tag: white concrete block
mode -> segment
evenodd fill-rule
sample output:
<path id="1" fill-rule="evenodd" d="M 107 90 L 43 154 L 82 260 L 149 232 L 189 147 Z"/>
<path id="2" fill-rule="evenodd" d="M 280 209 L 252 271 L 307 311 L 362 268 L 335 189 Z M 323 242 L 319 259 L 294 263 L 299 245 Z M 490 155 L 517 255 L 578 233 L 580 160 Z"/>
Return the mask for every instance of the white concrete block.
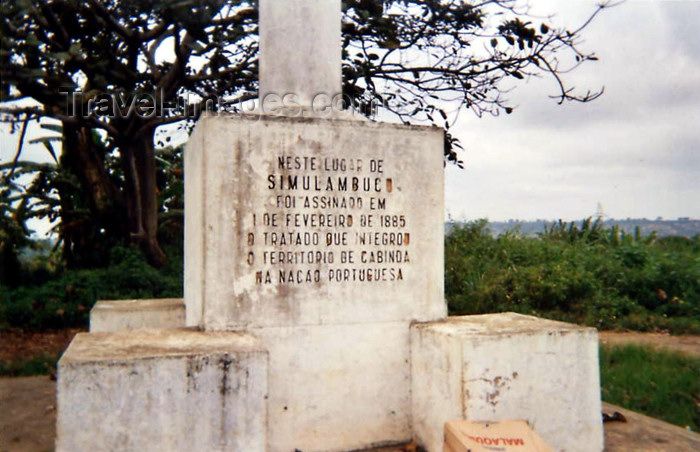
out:
<path id="1" fill-rule="evenodd" d="M 177 330 L 137 330 L 119 333 L 83 333 L 76 336 L 58 363 L 57 404 L 57 452 L 128 451 L 151 452 L 232 451 L 265 452 L 267 373 L 267 354 L 256 339 L 245 333 L 205 333 L 181 329 Z"/>
<path id="2" fill-rule="evenodd" d="M 186 324 L 209 330 L 239 330 L 258 327 L 346 323 L 437 320 L 447 314 L 443 296 L 443 132 L 436 128 L 352 121 L 265 117 L 250 122 L 233 115 L 201 118 L 185 152 L 185 284 Z"/>
<path id="3" fill-rule="evenodd" d="M 409 442 L 412 436 L 410 424 L 410 386 L 409 325 L 403 322 L 323 326 L 262 328 L 251 331 L 270 352 L 270 363 L 268 411 L 268 451 L 273 452 L 322 452 L 361 450 L 372 446 Z"/>
<path id="4" fill-rule="evenodd" d="M 525 419 L 554 450 L 562 452 L 600 452 L 603 448 L 597 333 L 596 329 L 511 313 L 447 318 L 443 321 L 413 325 L 411 331 L 412 381 L 412 405 L 414 438 L 430 452 L 442 451 L 444 423 L 449 420 L 462 418 L 472 420 Z"/>
<path id="5" fill-rule="evenodd" d="M 127 330 L 150 328 L 154 329 L 175 328 L 181 328 L 185 326 L 185 307 L 183 299 L 140 299 L 136 300 L 99 300 L 90 311 L 90 332 L 115 332 Z"/>

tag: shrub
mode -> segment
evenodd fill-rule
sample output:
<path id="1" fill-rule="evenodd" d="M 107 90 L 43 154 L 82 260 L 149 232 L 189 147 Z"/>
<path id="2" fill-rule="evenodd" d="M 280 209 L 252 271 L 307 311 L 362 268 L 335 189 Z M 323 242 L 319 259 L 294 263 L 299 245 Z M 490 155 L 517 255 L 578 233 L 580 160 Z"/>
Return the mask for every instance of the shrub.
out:
<path id="1" fill-rule="evenodd" d="M 0 376 L 5 377 L 20 377 L 41 375 L 54 374 L 55 373 L 59 356 L 51 356 L 43 355 L 36 357 L 32 357 L 28 359 L 20 359 L 16 361 L 8 361 L 4 362 L 0 361 Z"/>
<path id="2" fill-rule="evenodd" d="M 109 264 L 106 268 L 65 270 L 47 281 L 1 290 L 0 295 L 0 328 L 10 327 L 31 330 L 57 329 L 71 327 L 83 327 L 87 325 L 89 310 L 98 299 L 122 299 L 176 297 L 182 297 L 182 261 L 175 252 L 170 264 L 163 269 L 156 269 L 148 265 L 141 251 L 135 248 L 118 246 L 111 250 Z"/>
<path id="3" fill-rule="evenodd" d="M 537 237 L 525 237 L 512 230 L 494 239 L 485 220 L 454 227 L 445 239 L 445 281 L 448 306 L 452 314 L 472 314 L 513 311 L 592 325 L 602 329 L 629 328 L 644 330 L 664 329 L 679 333 L 700 333 L 700 248 L 697 238 L 685 240 L 658 239 L 654 236 L 627 235 L 614 228 L 607 230 L 598 222 L 584 221 L 580 227 L 559 222 Z"/>

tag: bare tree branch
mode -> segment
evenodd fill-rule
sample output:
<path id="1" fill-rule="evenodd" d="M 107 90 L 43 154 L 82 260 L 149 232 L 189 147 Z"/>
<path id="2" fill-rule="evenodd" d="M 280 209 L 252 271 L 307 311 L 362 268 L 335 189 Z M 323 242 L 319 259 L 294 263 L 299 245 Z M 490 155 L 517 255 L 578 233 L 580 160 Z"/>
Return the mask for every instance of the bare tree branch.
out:
<path id="1" fill-rule="evenodd" d="M 8 178 L 12 178 L 23 147 L 23 144 L 26 133 L 27 126 L 31 118 L 28 114 L 23 121 L 21 132 L 19 137 L 17 149 L 14 158 L 13 158 L 11 167 Z"/>

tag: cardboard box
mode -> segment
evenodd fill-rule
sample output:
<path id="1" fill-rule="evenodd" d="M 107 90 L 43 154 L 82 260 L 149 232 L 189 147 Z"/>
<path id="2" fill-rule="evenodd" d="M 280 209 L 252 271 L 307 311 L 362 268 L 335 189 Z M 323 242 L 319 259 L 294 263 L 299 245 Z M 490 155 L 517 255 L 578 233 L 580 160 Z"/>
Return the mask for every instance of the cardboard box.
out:
<path id="1" fill-rule="evenodd" d="M 445 424 L 445 435 L 444 452 L 553 452 L 551 448 L 534 432 L 524 420 L 471 421 L 465 420 L 452 420 Z"/>

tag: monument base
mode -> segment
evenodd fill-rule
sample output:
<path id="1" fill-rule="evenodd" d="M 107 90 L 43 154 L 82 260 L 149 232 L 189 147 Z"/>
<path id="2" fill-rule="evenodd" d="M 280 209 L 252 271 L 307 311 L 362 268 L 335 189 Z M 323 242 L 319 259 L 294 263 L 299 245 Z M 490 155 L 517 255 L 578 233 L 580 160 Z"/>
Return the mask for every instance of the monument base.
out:
<path id="1" fill-rule="evenodd" d="M 119 333 L 83 333 L 76 336 L 58 363 L 57 408 L 57 437 L 56 448 L 58 452 L 127 451 L 228 451 L 265 452 L 266 444 L 268 354 L 255 338 L 246 333 L 207 333 L 184 329 L 166 330 L 138 330 Z"/>
<path id="2" fill-rule="evenodd" d="M 596 329 L 511 313 L 453 317 L 437 322 L 414 324 L 411 332 L 413 438 L 429 452 L 442 452 L 444 422 L 455 419 L 491 420 L 506 419 L 524 419 L 555 451 L 578 452 L 600 452 L 603 448 L 603 432 L 600 395 L 597 333 Z"/>
<path id="3" fill-rule="evenodd" d="M 185 326 L 185 305 L 183 299 L 168 299 L 108 300 L 98 301 L 90 311 L 90 332 L 114 332 L 146 328 L 157 329 L 179 328 Z"/>
<path id="4" fill-rule="evenodd" d="M 260 341 L 260 347 L 269 352 L 269 385 L 267 438 L 269 451 L 346 451 L 409 442 L 412 435 L 411 426 L 409 322 L 387 322 L 252 328 L 246 331 Z M 183 326 L 184 318 L 170 315 L 183 307 L 181 298 L 167 300 L 99 301 L 91 312 L 91 331 L 126 332 L 140 328 L 153 328 L 159 325 Z M 201 333 L 190 330 L 191 335 L 212 333 Z M 146 339 L 144 345 L 148 346 L 151 339 Z M 145 332 L 151 338 L 155 332 Z"/>
<path id="5" fill-rule="evenodd" d="M 377 446 L 405 443 L 411 440 L 411 422 L 409 324 L 405 322 L 377 322 L 377 323 L 258 328 L 249 330 L 269 352 L 270 362 L 268 412 L 268 451 L 273 452 L 319 452 L 362 450 Z"/>

